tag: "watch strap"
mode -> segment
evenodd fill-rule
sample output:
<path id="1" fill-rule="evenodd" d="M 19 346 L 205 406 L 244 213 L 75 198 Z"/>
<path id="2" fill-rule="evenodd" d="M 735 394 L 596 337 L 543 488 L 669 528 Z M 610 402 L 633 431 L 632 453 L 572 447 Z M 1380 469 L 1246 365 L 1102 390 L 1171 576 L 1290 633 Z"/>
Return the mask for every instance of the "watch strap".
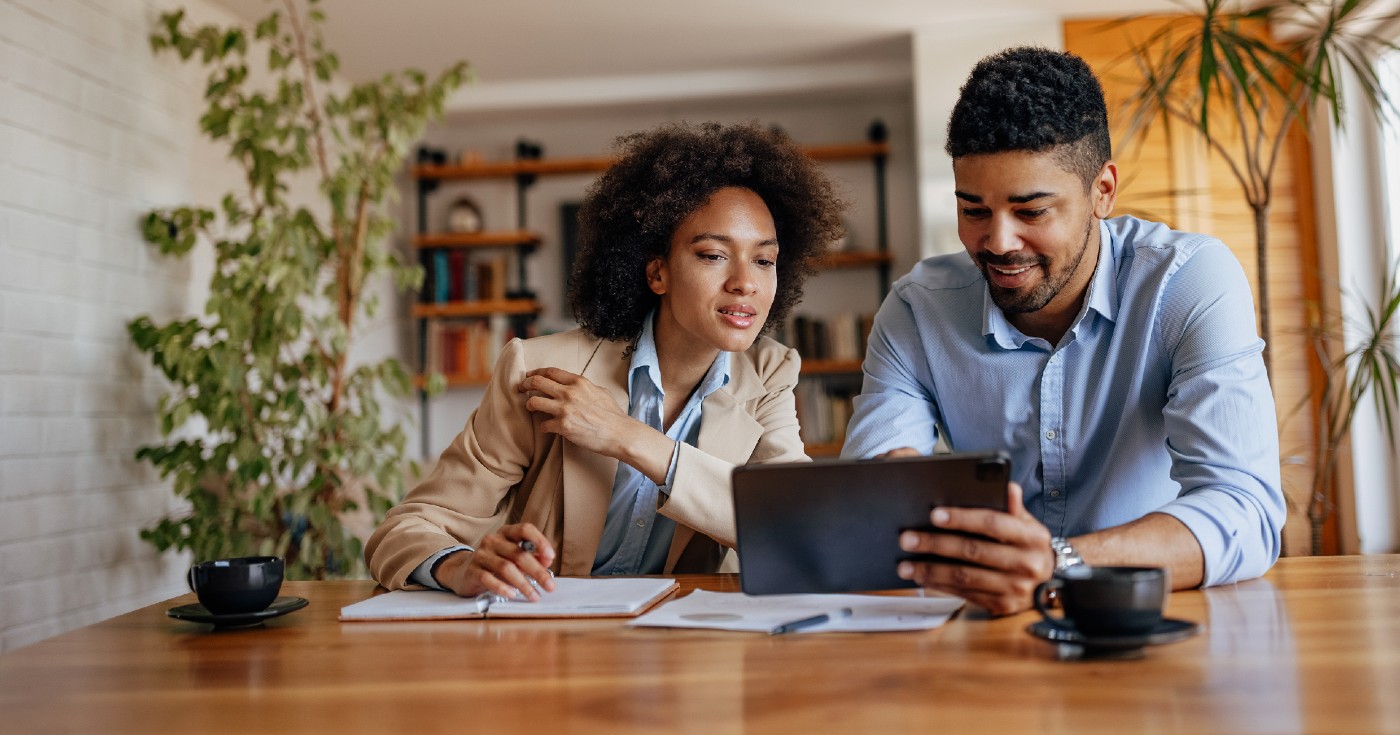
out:
<path id="1" fill-rule="evenodd" d="M 1055 571 L 1060 571 L 1067 568 L 1085 564 L 1083 558 L 1073 546 L 1065 537 L 1056 536 L 1051 538 L 1050 545 L 1055 557 Z"/>

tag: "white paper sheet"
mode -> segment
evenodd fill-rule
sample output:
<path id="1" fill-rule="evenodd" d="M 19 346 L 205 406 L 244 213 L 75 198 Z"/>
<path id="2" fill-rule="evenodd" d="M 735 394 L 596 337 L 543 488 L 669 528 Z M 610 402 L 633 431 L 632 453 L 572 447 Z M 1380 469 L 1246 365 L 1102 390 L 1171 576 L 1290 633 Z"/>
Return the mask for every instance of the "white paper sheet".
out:
<path id="1" fill-rule="evenodd" d="M 675 580 L 667 578 L 618 578 L 556 578 L 556 591 L 543 593 L 539 602 L 517 601 L 494 601 L 488 607 L 475 599 L 458 597 L 450 592 L 399 590 L 382 594 L 342 608 L 339 620 L 408 620 L 483 617 L 578 617 L 631 615 L 676 586 Z"/>
<path id="2" fill-rule="evenodd" d="M 698 590 L 685 597 L 671 601 L 628 623 L 628 626 L 698 628 L 767 633 L 782 624 L 824 613 L 834 615 L 829 622 L 797 631 L 797 633 L 899 631 L 930 629 L 942 625 L 965 603 L 962 598 L 940 595 L 923 597 L 823 594 L 752 596 L 739 593 L 721 593 Z M 849 616 L 838 619 L 834 614 L 845 608 L 852 610 Z"/>

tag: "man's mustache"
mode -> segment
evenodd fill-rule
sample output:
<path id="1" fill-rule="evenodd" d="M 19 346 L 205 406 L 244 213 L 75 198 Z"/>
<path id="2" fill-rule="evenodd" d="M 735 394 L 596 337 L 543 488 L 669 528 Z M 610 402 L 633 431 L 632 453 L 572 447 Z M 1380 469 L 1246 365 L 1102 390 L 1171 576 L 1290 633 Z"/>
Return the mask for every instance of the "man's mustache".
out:
<path id="1" fill-rule="evenodd" d="M 1048 258 L 1041 256 L 1026 258 L 1017 258 L 1006 255 L 999 256 L 983 251 L 976 255 L 977 262 L 984 266 L 993 266 L 1003 268 L 1011 268 L 1044 265 L 1048 262 Z"/>

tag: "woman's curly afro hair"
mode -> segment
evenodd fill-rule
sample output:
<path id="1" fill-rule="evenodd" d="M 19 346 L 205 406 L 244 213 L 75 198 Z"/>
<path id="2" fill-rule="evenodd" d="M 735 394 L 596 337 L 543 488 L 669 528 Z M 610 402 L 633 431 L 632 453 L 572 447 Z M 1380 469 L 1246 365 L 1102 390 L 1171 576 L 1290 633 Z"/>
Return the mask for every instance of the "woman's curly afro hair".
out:
<path id="1" fill-rule="evenodd" d="M 1063 167 L 1079 176 L 1088 188 L 1112 153 L 1104 94 L 1097 78 L 1084 60 L 1070 53 L 1029 46 L 1011 48 L 984 58 L 973 69 L 962 89 L 949 121 L 946 152 L 955 160 L 966 155 L 997 153 L 1008 151 L 1055 152 Z"/>
<path id="2" fill-rule="evenodd" d="M 648 286 L 644 269 L 654 258 L 668 258 L 672 235 L 683 220 L 723 187 L 742 187 L 753 191 L 767 204 L 775 224 L 779 244 L 776 293 L 764 331 L 781 322 L 802 296 L 802 284 L 827 246 L 843 233 L 840 214 L 844 206 L 820 168 L 781 131 L 763 129 L 755 123 L 733 125 L 671 123 L 650 131 L 622 136 L 616 141 L 622 156 L 590 188 L 578 214 L 579 251 L 569 278 L 569 301 L 579 325 L 595 336 L 616 341 L 634 340 L 640 335 L 645 317 L 661 299 Z"/>

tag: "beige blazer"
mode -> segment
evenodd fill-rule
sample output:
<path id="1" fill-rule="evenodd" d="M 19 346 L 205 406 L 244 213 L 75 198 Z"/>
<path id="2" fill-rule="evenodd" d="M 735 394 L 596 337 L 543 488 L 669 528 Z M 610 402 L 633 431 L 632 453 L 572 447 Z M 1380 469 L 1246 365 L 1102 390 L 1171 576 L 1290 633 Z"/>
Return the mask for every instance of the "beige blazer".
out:
<path id="1" fill-rule="evenodd" d="M 544 416 L 524 409 L 525 395 L 515 389 L 528 370 L 551 366 L 577 373 L 609 391 L 624 410 L 628 407 L 628 360 L 622 356 L 627 344 L 599 339 L 577 329 L 564 333 L 509 343 L 503 350 L 482 401 L 426 479 L 389 513 L 368 541 L 364 554 L 373 577 L 390 590 L 405 587 L 413 570 L 437 551 L 459 544 L 475 545 L 487 534 L 508 523 L 531 522 L 556 546 L 555 573 L 571 577 L 591 574 L 619 460 L 588 451 L 538 427 Z M 731 481 L 732 468 L 743 463 L 806 460 L 799 434 L 793 391 L 801 363 L 796 351 L 762 337 L 745 353 L 731 353 L 730 383 L 705 398 L 697 448 L 682 442 L 670 494 L 658 511 L 677 523 L 665 569 L 669 573 L 714 572 L 735 542 Z"/>

